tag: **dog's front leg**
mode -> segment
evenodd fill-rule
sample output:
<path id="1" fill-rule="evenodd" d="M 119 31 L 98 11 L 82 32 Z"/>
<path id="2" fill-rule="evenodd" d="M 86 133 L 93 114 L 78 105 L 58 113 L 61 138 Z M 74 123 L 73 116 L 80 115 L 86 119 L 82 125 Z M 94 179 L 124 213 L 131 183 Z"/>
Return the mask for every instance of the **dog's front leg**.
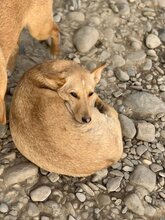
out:
<path id="1" fill-rule="evenodd" d="M 108 116 L 109 117 L 111 117 L 113 115 L 114 118 L 114 114 L 117 118 L 118 116 L 118 114 L 113 107 L 112 107 L 106 103 L 97 96 L 95 103 L 95 107 L 102 113 Z"/>

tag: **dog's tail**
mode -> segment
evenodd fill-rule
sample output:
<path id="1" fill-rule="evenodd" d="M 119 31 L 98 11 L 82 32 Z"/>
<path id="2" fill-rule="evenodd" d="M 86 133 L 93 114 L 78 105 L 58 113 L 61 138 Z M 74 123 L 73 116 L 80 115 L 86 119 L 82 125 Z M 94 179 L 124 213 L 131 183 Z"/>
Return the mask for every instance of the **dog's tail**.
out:
<path id="1" fill-rule="evenodd" d="M 0 122 L 1 124 L 5 124 L 6 122 L 6 111 L 4 99 L 6 91 L 7 85 L 7 76 L 6 65 L 5 58 L 4 58 L 2 50 L 0 48 Z"/>

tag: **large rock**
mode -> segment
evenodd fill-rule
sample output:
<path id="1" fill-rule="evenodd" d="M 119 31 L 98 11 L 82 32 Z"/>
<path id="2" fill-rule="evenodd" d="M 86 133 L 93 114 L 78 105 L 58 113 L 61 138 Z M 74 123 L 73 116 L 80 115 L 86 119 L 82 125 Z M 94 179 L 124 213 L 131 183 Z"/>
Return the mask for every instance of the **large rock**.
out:
<path id="1" fill-rule="evenodd" d="M 88 52 L 96 43 L 99 37 L 99 34 L 97 30 L 96 29 L 96 28 L 88 26 L 83 26 L 85 27 L 80 28 L 75 34 L 73 38 L 73 42 L 76 47 L 78 50 L 79 51 L 83 53 Z"/>
<path id="2" fill-rule="evenodd" d="M 144 211 L 145 211 L 141 201 L 138 196 L 134 193 L 133 193 L 129 195 L 128 195 L 125 200 L 125 204 L 127 207 L 129 209 L 133 212 L 137 214 L 142 216 L 143 214 L 144 216 Z"/>
<path id="3" fill-rule="evenodd" d="M 124 103 L 125 108 L 127 113 L 131 116 L 135 118 L 142 119 L 144 119 L 155 116 L 159 113 L 165 112 L 165 103 L 157 97 L 151 94 L 144 92 L 137 92 L 127 96 L 123 103 Z"/>
<path id="4" fill-rule="evenodd" d="M 38 168 L 34 165 L 31 163 L 25 162 L 27 163 L 22 163 L 9 168 L 5 171 L 4 178 L 4 182 L 7 186 L 10 185 L 17 183 L 23 182 L 24 181 L 31 177 L 36 176 L 38 173 Z"/>
<path id="5" fill-rule="evenodd" d="M 136 138 L 140 140 L 142 140 L 148 142 L 153 142 L 155 138 L 155 128 L 153 124 L 145 122 L 141 123 L 138 123 L 137 128 L 138 132 L 137 130 L 137 136 Z"/>
<path id="6" fill-rule="evenodd" d="M 133 172 L 130 178 L 130 183 L 133 185 L 137 186 L 141 186 L 145 188 L 150 192 L 155 188 L 156 182 L 156 177 L 155 173 L 154 173 L 149 169 L 146 167 L 142 165 L 138 165 L 134 171 Z"/>
<path id="7" fill-rule="evenodd" d="M 131 139 L 135 136 L 136 132 L 136 129 L 132 120 L 127 117 L 127 116 L 120 114 L 119 117 L 119 119 L 121 123 L 122 132 L 123 136 L 124 136 Z"/>

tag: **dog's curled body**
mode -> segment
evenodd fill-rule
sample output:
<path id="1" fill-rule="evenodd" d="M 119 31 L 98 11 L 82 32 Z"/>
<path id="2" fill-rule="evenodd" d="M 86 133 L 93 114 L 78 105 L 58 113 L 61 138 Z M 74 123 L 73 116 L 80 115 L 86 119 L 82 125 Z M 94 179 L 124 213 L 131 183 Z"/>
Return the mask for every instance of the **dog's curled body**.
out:
<path id="1" fill-rule="evenodd" d="M 111 117 L 99 112 L 99 110 L 95 107 L 92 108 L 92 119 L 90 123 L 78 123 L 72 116 L 66 107 L 65 102 L 58 94 L 55 90 L 57 85 L 53 88 L 49 87 L 45 78 L 48 72 L 52 72 L 61 61 L 56 62 L 48 62 L 35 67 L 26 73 L 16 89 L 11 106 L 10 123 L 11 133 L 16 146 L 24 156 L 42 168 L 51 172 L 56 172 L 60 174 L 75 176 L 87 176 L 103 168 L 111 165 L 120 159 L 123 150 L 120 125 L 117 114 L 114 109 L 110 107 Z M 64 61 L 70 65 L 74 65 L 72 62 Z"/>

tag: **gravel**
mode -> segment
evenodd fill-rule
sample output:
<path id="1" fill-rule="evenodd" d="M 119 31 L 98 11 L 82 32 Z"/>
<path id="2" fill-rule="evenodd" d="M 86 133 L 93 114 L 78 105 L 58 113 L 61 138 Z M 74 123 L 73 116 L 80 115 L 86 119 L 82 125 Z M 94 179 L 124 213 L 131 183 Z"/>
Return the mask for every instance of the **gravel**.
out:
<path id="1" fill-rule="evenodd" d="M 60 43 L 61 50 L 60 59 L 70 59 L 87 68 L 91 71 L 101 64 L 106 63 L 107 67 L 102 74 L 102 78 L 96 89 L 99 96 L 106 102 L 111 104 L 118 110 L 122 129 L 124 150 L 121 160 L 112 166 L 97 172 L 91 176 L 82 178 L 75 178 L 48 172 L 38 168 L 25 158 L 21 154 L 14 146 L 8 125 L 0 125 L 0 219 L 9 220 L 25 219 L 44 220 L 56 219 L 60 220 L 105 219 L 145 220 L 152 219 L 163 220 L 165 215 L 165 192 L 164 188 L 165 182 L 165 85 L 164 69 L 165 65 L 165 56 L 164 52 L 165 34 L 164 18 L 165 0 L 146 1 L 138 0 L 97 0 L 93 1 L 81 0 L 55 0 L 53 15 L 60 28 Z M 28 31 L 24 30 L 19 39 L 20 49 L 16 63 L 16 67 L 13 73 L 9 73 L 6 97 L 7 121 L 9 120 L 9 109 L 15 87 L 26 70 L 43 61 L 51 58 L 48 46 L 44 42 L 40 42 L 30 37 Z"/>

